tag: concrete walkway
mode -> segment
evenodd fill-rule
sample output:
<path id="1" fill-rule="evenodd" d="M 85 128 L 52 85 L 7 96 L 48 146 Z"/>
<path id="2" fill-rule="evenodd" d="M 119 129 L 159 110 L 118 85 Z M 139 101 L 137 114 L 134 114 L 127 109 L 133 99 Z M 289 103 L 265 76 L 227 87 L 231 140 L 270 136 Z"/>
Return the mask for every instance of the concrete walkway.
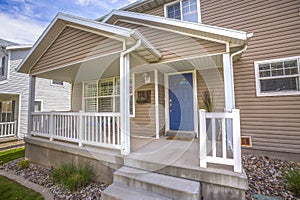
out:
<path id="1" fill-rule="evenodd" d="M 53 200 L 54 198 L 53 194 L 48 189 L 44 187 L 31 182 L 20 176 L 18 176 L 9 172 L 1 170 L 0 171 L 0 175 L 8 178 L 30 189 L 31 189 L 36 192 L 41 194 L 44 198 L 46 200 Z"/>

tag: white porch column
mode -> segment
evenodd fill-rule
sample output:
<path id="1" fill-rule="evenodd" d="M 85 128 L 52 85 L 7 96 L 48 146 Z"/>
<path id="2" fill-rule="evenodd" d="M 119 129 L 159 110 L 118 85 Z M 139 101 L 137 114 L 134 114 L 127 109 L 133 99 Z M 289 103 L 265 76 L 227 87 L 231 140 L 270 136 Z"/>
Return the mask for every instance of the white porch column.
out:
<path id="1" fill-rule="evenodd" d="M 231 111 L 231 110 L 235 108 L 234 88 L 234 87 L 233 67 L 229 53 L 225 53 L 224 55 L 223 53 L 223 63 L 224 83 L 225 103 L 225 112 Z M 226 125 L 227 139 L 227 144 L 230 149 L 233 149 L 233 126 L 232 121 L 227 121 L 229 120 L 226 121 L 227 127 Z"/>
<path id="2" fill-rule="evenodd" d="M 158 94 L 159 96 L 158 89 L 158 72 L 156 68 L 154 72 L 155 90 L 155 113 L 156 135 L 156 139 L 159 139 L 159 132 L 160 130 L 159 123 L 160 125 L 159 120 L 159 99 Z"/>
<path id="3" fill-rule="evenodd" d="M 34 112 L 34 107 L 35 93 L 36 77 L 34 77 L 30 75 L 29 78 L 29 97 L 28 101 L 29 99 L 28 108 L 28 122 L 27 135 L 30 136 L 31 136 L 32 127 L 33 123 L 32 116 L 32 112 Z"/>
<path id="4" fill-rule="evenodd" d="M 121 153 L 124 155 L 128 155 L 130 152 L 130 55 L 128 54 L 125 55 L 121 54 L 120 59 L 120 122 L 121 138 L 121 142 L 122 148 Z"/>
<path id="5" fill-rule="evenodd" d="M 231 62 L 229 53 L 225 53 L 224 55 L 223 53 L 223 62 L 224 84 L 225 102 L 225 111 L 227 111 L 235 108 L 234 88 L 234 84 L 233 69 L 232 62 Z"/>

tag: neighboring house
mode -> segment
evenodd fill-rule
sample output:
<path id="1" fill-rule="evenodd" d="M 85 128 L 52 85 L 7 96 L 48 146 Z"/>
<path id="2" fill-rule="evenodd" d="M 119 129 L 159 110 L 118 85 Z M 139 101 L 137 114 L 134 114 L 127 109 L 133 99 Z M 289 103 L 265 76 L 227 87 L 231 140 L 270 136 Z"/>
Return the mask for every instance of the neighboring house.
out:
<path id="1" fill-rule="evenodd" d="M 65 162 L 90 160 L 96 168 L 99 178 L 108 181 L 112 181 L 112 171 L 117 170 L 114 176 L 114 183 L 104 193 L 104 197 L 117 195 L 118 191 L 138 190 L 139 185 L 132 182 L 124 182 L 124 177 L 145 183 L 140 176 L 135 177 L 130 173 L 161 174 L 189 179 L 201 184 L 201 189 L 194 192 L 205 199 L 243 199 L 247 181 L 241 167 L 241 138 L 245 151 L 260 152 L 277 156 L 289 156 L 298 161 L 300 156 L 299 85 L 300 81 L 299 62 L 300 51 L 299 46 L 299 1 L 201 1 L 191 0 L 175 1 L 146 0 L 139 1 L 119 10 L 115 10 L 95 21 L 64 14 L 58 14 L 48 27 L 19 67 L 20 72 L 30 74 L 31 86 L 31 103 L 36 96 L 33 87 L 39 77 L 64 81 L 72 83 L 71 113 L 48 112 L 32 114 L 29 132 L 31 137 L 26 138 L 26 156 L 34 162 L 52 166 Z M 213 101 L 214 112 L 206 112 L 200 109 L 203 105 L 205 91 L 210 91 Z M 183 199 L 187 196 L 176 196 L 177 192 L 165 194 L 160 189 L 151 191 L 174 199 Z M 182 139 L 167 142 L 165 135 L 174 135 Z M 150 180 L 152 185 L 164 183 L 160 178 Z M 190 141 L 184 140 L 195 135 L 197 139 Z M 47 159 L 42 158 L 36 154 L 45 155 Z M 227 166 L 234 166 L 228 170 Z"/>
<path id="2" fill-rule="evenodd" d="M 29 76 L 25 74 L 16 72 L 16 68 L 27 55 L 31 47 L 27 45 L 21 45 L 0 39 L 0 44 L 1 48 L 0 55 L 1 59 L 0 72 L 0 137 L 15 136 L 22 139 L 27 133 L 28 112 L 29 88 Z M 59 82 L 52 80 L 42 79 L 38 79 L 36 87 L 36 97 L 34 103 L 34 109 L 36 112 L 43 111 L 59 110 L 70 111 L 70 101 L 71 89 L 69 84 L 64 82 Z"/>

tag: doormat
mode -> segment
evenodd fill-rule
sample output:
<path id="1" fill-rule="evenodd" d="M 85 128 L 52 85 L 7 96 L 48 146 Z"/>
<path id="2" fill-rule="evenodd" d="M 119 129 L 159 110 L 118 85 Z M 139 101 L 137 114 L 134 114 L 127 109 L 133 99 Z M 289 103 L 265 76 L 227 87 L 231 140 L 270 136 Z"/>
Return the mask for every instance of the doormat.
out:
<path id="1" fill-rule="evenodd" d="M 185 137 L 181 136 L 169 136 L 165 139 L 168 140 L 175 140 L 190 141 L 194 139 L 194 138 Z"/>

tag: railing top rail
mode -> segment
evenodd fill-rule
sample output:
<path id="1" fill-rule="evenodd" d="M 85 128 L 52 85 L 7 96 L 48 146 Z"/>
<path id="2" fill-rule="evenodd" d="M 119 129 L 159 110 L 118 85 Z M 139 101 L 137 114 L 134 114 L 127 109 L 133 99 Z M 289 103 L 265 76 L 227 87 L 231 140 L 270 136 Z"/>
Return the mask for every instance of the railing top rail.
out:
<path id="1" fill-rule="evenodd" d="M 10 124 L 14 124 L 16 122 L 12 121 L 14 122 L 0 122 L 0 125 Z"/>
<path id="2" fill-rule="evenodd" d="M 101 116 L 116 117 L 120 116 L 120 113 L 106 112 L 33 112 L 32 115 L 35 116 L 49 115 L 53 114 L 53 115 L 70 116 L 80 116 L 78 115 L 85 116 Z"/>

